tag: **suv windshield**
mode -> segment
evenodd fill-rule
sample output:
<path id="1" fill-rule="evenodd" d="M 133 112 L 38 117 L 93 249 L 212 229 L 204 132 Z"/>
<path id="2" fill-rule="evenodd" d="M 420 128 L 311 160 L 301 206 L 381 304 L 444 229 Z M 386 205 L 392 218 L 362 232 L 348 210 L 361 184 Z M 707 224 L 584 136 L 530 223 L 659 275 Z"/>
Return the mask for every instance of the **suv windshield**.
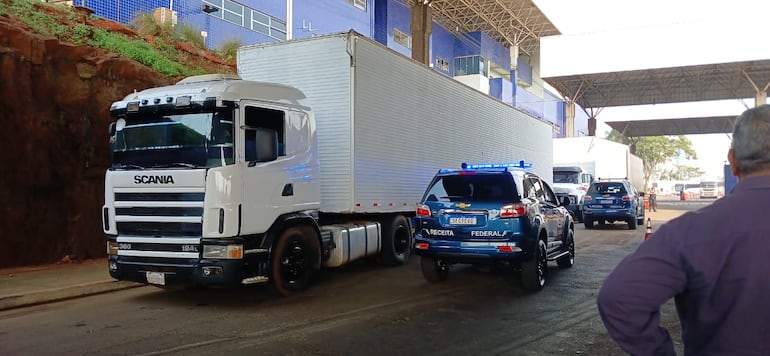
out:
<path id="1" fill-rule="evenodd" d="M 467 201 L 509 201 L 513 202 L 517 196 L 512 177 L 510 175 L 496 174 L 472 174 L 468 175 L 460 175 L 438 176 L 425 194 L 424 201 L 442 201 L 446 202 Z"/>
<path id="2" fill-rule="evenodd" d="M 591 185 L 588 191 L 589 194 L 593 193 L 598 194 L 625 194 L 627 193 L 623 183 L 619 182 L 602 182 L 600 183 L 595 183 Z"/>
<path id="3" fill-rule="evenodd" d="M 163 114 L 131 115 L 117 121 L 115 135 L 112 139 L 113 151 L 113 169 L 129 166 L 133 168 L 204 167 L 216 167 L 233 163 L 233 129 L 232 110 L 224 109 L 218 111 Z"/>

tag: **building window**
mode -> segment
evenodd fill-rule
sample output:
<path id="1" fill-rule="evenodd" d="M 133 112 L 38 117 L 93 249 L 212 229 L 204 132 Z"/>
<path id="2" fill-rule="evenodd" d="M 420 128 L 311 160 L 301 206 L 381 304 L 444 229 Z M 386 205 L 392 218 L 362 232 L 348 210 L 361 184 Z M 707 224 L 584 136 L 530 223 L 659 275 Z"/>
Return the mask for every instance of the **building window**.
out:
<path id="1" fill-rule="evenodd" d="M 240 26 L 244 26 L 243 16 L 244 18 L 244 6 L 228 0 L 203 0 L 203 5 L 208 4 L 220 10 L 207 13 L 211 16 L 219 18 Z"/>
<path id="2" fill-rule="evenodd" d="M 393 31 L 394 41 L 399 44 L 400 44 L 405 47 L 411 49 L 411 36 L 404 32 L 394 27 Z"/>
<path id="3" fill-rule="evenodd" d="M 346 0 L 350 3 L 357 8 L 362 9 L 360 10 L 366 11 L 367 7 L 367 0 Z"/>
<path id="4" fill-rule="evenodd" d="M 458 57 L 454 59 L 455 76 L 464 75 L 469 75 L 480 74 L 484 76 L 484 77 L 488 77 L 488 68 L 487 61 L 484 57 L 478 56 L 470 56 L 466 57 Z"/>
<path id="5" fill-rule="evenodd" d="M 280 40 L 286 40 L 286 24 L 282 21 L 252 9 L 252 16 L 251 29 L 256 32 L 261 33 Z"/>
<path id="6" fill-rule="evenodd" d="M 217 11 L 206 13 L 209 15 L 249 29 L 256 32 L 266 35 L 279 40 L 286 40 L 286 26 L 284 21 L 278 19 L 229 0 L 202 0 L 204 5 L 209 5 L 217 9 Z M 251 20 L 244 16 L 249 14 L 249 10 L 251 13 Z"/>
<path id="7" fill-rule="evenodd" d="M 243 22 L 244 12 L 244 6 L 235 3 L 227 0 L 224 0 L 224 8 L 223 15 L 225 20 L 232 23 L 240 26 L 244 26 L 244 20 Z"/>

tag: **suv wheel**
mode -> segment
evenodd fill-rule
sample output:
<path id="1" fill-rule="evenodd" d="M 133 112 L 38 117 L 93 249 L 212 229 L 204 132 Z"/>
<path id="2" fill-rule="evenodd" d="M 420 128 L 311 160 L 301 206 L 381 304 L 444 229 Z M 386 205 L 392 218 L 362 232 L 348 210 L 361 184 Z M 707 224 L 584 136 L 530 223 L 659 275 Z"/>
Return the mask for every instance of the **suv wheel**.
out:
<path id="1" fill-rule="evenodd" d="M 421 268 L 423 276 L 427 281 L 432 283 L 436 283 L 444 281 L 448 278 L 448 274 L 449 270 L 447 265 L 443 261 L 430 257 L 421 257 Z"/>
<path id="2" fill-rule="evenodd" d="M 627 222 L 628 224 L 628 228 L 631 230 L 635 230 L 637 227 L 637 219 L 636 217 L 631 217 Z"/>
<path id="3" fill-rule="evenodd" d="M 546 247 L 545 243 L 541 240 L 538 240 L 537 248 L 534 252 L 534 255 L 532 259 L 522 263 L 521 278 L 521 282 L 524 289 L 535 292 L 541 290 L 544 286 L 546 282 L 547 270 Z"/>
<path id="4" fill-rule="evenodd" d="M 574 231 L 570 229 L 567 233 L 565 240 L 566 244 L 566 248 L 569 253 L 557 259 L 557 264 L 559 268 L 569 268 L 573 266 L 574 262 L 575 251 L 574 238 Z"/>

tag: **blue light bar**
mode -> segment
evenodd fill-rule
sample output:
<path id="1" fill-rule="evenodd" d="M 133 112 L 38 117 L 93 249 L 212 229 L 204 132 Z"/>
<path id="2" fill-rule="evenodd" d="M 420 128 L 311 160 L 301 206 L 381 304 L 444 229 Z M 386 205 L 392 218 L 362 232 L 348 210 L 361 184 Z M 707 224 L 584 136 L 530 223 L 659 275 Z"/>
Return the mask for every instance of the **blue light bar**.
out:
<path id="1" fill-rule="evenodd" d="M 522 161 L 517 162 L 505 163 L 498 163 L 478 164 L 462 163 L 461 165 L 462 169 L 468 170 L 481 169 L 489 169 L 512 168 L 530 168 L 534 165 L 529 162 Z"/>

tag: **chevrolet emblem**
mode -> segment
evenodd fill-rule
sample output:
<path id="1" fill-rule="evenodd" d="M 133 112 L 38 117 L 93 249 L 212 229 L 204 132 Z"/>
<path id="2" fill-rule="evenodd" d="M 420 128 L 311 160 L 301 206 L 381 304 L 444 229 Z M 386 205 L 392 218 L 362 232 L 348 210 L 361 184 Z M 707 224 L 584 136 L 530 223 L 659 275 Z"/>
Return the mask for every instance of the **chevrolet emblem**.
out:
<path id="1" fill-rule="evenodd" d="M 469 203 L 458 203 L 456 206 L 459 208 L 463 209 L 468 207 L 472 205 Z"/>

